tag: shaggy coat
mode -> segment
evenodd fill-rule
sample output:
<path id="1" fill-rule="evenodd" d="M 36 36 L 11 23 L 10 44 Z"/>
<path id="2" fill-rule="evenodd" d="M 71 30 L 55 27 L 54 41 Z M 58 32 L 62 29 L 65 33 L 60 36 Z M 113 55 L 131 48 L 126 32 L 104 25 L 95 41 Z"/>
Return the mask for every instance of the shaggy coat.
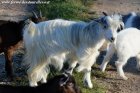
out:
<path id="1" fill-rule="evenodd" d="M 51 59 L 58 56 L 62 55 L 66 55 L 67 57 L 71 59 L 70 65 L 73 69 L 76 65 L 77 61 L 79 65 L 77 69 L 78 72 L 83 71 L 84 71 L 85 75 L 84 76 L 84 82 L 89 88 L 93 87 L 90 79 L 90 75 L 91 67 L 94 63 L 96 61 L 96 57 L 99 55 L 98 50 L 104 42 L 106 40 L 113 42 L 111 41 L 113 41 L 116 34 L 117 27 L 121 24 L 114 20 L 109 16 L 106 16 L 89 23 L 84 22 L 80 22 L 70 21 L 59 19 L 47 21 L 36 24 L 28 20 L 27 21 L 26 25 L 24 28 L 24 36 L 23 34 L 26 49 L 25 60 L 25 64 L 29 65 L 29 68 L 27 72 L 30 83 L 30 86 L 37 86 L 37 81 L 38 81 L 42 78 L 43 78 L 43 82 L 46 82 L 46 76 L 41 75 L 41 71 L 45 71 L 43 70 L 48 64 L 52 64 Z M 60 59 L 57 63 L 62 65 L 64 56 L 59 58 L 63 60 L 60 63 Z"/>

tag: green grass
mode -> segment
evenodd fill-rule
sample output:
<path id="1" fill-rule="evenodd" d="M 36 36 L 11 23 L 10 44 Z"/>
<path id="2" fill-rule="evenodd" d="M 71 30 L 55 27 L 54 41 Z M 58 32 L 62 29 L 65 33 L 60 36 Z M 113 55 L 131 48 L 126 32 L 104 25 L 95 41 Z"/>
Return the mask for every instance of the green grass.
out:
<path id="1" fill-rule="evenodd" d="M 80 87 L 82 91 L 82 93 L 105 93 L 106 92 L 106 88 L 100 84 L 97 84 L 99 83 L 95 81 L 97 80 L 94 80 L 93 76 L 94 77 L 92 74 L 92 78 L 93 88 L 91 89 L 88 88 L 83 85 L 83 73 L 78 73 L 74 72 L 74 76 L 76 80 L 76 81 Z"/>
<path id="2" fill-rule="evenodd" d="M 98 78 L 107 78 L 107 73 L 105 72 L 101 72 L 103 71 L 99 70 L 99 65 L 95 64 L 94 64 L 92 68 L 92 76 L 94 76 Z"/>
<path id="3" fill-rule="evenodd" d="M 81 91 L 82 90 L 82 93 L 106 93 L 106 89 L 105 86 L 102 85 L 101 84 L 98 84 L 98 82 L 96 82 L 96 80 L 93 77 L 96 77 L 94 75 L 96 73 L 97 76 L 97 73 L 99 73 L 99 71 L 95 71 L 94 74 L 92 73 L 92 76 L 91 77 L 92 77 L 93 88 L 92 89 L 90 89 L 84 86 L 84 84 L 83 84 L 83 75 L 85 75 L 81 72 L 81 73 L 78 73 L 78 72 L 74 71 L 73 75 L 75 77 L 75 79 L 79 87 L 80 86 Z M 55 75 L 59 75 L 60 73 L 59 72 L 53 72 L 53 74 L 52 73 L 49 74 L 49 78 L 54 77 Z M 102 75 L 101 74 L 98 75 L 98 77 L 101 77 L 102 78 Z M 97 73 L 96 73 L 97 72 Z M 101 76 L 100 76 L 101 75 Z"/>
<path id="4" fill-rule="evenodd" d="M 74 70 L 73 75 L 74 76 L 76 81 L 78 85 L 82 91 L 82 93 L 106 93 L 106 89 L 107 91 L 106 87 L 98 83 L 95 78 L 98 78 L 96 79 L 101 78 L 105 78 L 106 76 L 106 74 L 104 74 L 99 71 L 95 69 L 92 71 L 91 78 L 93 84 L 93 88 L 91 89 L 88 88 L 84 86 L 83 81 L 83 75 L 85 75 L 81 72 L 79 73 Z M 19 77 L 14 80 L 15 81 L 10 84 L 10 85 L 15 86 L 28 86 L 28 80 L 27 76 L 24 75 L 23 77 Z M 62 73 L 60 72 L 59 72 L 53 68 L 51 66 L 51 72 L 48 77 L 48 79 L 60 74 Z"/>
<path id="5" fill-rule="evenodd" d="M 44 0 L 46 1 L 50 1 L 50 3 L 48 4 L 44 4 L 38 5 L 38 10 L 41 10 L 47 19 L 52 19 L 61 18 L 71 20 L 88 20 L 95 15 L 88 14 L 88 10 L 89 8 L 87 4 L 90 2 L 88 1 L 89 2 L 83 2 L 86 0 Z M 93 1 L 91 0 L 89 1 L 91 2 Z"/>

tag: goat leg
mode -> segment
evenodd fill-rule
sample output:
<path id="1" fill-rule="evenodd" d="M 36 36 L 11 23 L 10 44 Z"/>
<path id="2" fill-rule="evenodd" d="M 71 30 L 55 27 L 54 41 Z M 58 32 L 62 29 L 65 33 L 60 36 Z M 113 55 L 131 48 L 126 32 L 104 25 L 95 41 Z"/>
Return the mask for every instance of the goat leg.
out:
<path id="1" fill-rule="evenodd" d="M 6 64 L 5 62 L 5 68 L 7 76 L 12 80 L 13 80 L 13 67 L 12 58 L 13 52 L 12 54 L 12 49 L 6 49 L 4 52 L 5 56 L 5 60 Z"/>

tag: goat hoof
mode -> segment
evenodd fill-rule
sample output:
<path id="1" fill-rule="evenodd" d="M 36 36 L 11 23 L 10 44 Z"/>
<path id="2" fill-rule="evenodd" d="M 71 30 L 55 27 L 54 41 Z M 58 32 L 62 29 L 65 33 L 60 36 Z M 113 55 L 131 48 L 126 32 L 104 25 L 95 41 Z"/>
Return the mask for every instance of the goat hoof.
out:
<path id="1" fill-rule="evenodd" d="M 122 80 L 127 80 L 129 78 L 125 76 L 121 77 L 124 79 Z"/>
<path id="2" fill-rule="evenodd" d="M 99 66 L 99 68 L 102 72 L 106 72 L 105 71 L 102 66 Z"/>
<path id="3" fill-rule="evenodd" d="M 38 86 L 37 83 L 30 83 L 31 88 L 32 87 L 34 87 Z"/>
<path id="4" fill-rule="evenodd" d="M 43 83 L 47 83 L 47 80 L 46 79 L 42 79 L 41 81 L 42 85 Z"/>
<path id="5" fill-rule="evenodd" d="M 89 84 L 86 79 L 85 81 L 84 79 L 84 86 L 90 88 L 90 89 L 94 87 L 93 86 L 92 83 Z"/>
<path id="6" fill-rule="evenodd" d="M 137 70 L 140 71 L 140 67 L 137 67 Z"/>

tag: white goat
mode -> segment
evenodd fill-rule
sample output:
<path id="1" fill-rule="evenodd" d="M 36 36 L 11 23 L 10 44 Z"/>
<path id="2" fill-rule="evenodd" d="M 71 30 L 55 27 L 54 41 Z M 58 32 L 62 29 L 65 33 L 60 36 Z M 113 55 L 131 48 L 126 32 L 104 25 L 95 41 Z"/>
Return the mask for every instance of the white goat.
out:
<path id="1" fill-rule="evenodd" d="M 120 26 L 124 27 L 122 28 L 127 28 L 134 27 L 138 29 L 140 29 L 140 15 L 134 12 L 132 12 L 126 15 L 115 14 L 111 16 L 114 20 L 119 20 L 117 21 L 121 20 L 125 23 L 124 24 L 123 26 L 122 22 Z M 104 67 L 104 62 L 103 62 L 100 67 L 101 70 L 104 71 L 106 67 L 107 63 Z M 109 48 L 109 44 L 108 43 L 107 47 L 108 45 L 107 50 L 112 50 L 110 49 Z M 109 53 L 106 54 L 110 54 L 106 56 L 112 55 L 112 52 L 111 54 Z M 120 31 L 124 31 L 120 29 L 119 31 L 118 29 L 118 33 Z M 110 47 L 111 48 L 112 48 L 112 44 Z M 107 52 L 108 52 L 109 51 L 107 51 Z M 104 58 L 104 60 L 105 60 L 105 59 Z"/>
<path id="2" fill-rule="evenodd" d="M 105 16 L 101 18 L 96 20 L 89 23 L 81 22 L 68 21 L 60 19 L 53 20 L 42 22 L 36 24 L 30 21 L 27 21 L 26 26 L 25 24 L 24 35 L 23 34 L 26 51 L 25 58 L 25 63 L 29 65 L 29 68 L 27 72 L 30 84 L 30 86 L 37 86 L 38 78 L 37 76 L 41 76 L 41 72 L 37 72 L 44 69 L 46 65 L 51 64 L 56 65 L 51 62 L 52 58 L 59 56 L 61 60 L 62 59 L 60 63 L 59 62 L 56 64 L 62 64 L 63 59 L 64 55 L 67 55 L 71 60 L 72 61 L 70 65 L 71 65 L 72 69 L 75 67 L 77 62 L 79 63 L 79 67 L 77 68 L 77 72 L 84 71 L 85 75 L 84 76 L 84 83 L 90 88 L 94 87 L 93 86 L 90 79 L 91 67 L 94 63 L 96 61 L 96 57 L 99 55 L 98 50 L 104 42 L 106 38 L 106 40 L 113 41 L 115 37 L 116 33 L 116 31 L 120 23 L 114 20 L 109 16 Z M 45 79 L 41 77 L 45 83 Z"/>
<path id="3" fill-rule="evenodd" d="M 126 29 L 125 29 L 118 33 L 117 38 L 116 37 L 115 42 L 110 44 L 110 46 L 109 50 L 108 50 L 106 55 L 103 61 L 103 62 L 100 67 L 103 72 L 104 72 L 107 64 L 114 53 L 117 52 L 118 60 L 115 64 L 117 68 L 117 70 L 120 76 L 125 80 L 129 79 L 124 75 L 123 68 L 123 67 L 127 62 L 127 60 L 131 57 L 135 57 L 136 55 L 137 59 L 137 69 L 140 70 L 140 30 L 139 30 L 135 28 L 128 28 Z"/>

